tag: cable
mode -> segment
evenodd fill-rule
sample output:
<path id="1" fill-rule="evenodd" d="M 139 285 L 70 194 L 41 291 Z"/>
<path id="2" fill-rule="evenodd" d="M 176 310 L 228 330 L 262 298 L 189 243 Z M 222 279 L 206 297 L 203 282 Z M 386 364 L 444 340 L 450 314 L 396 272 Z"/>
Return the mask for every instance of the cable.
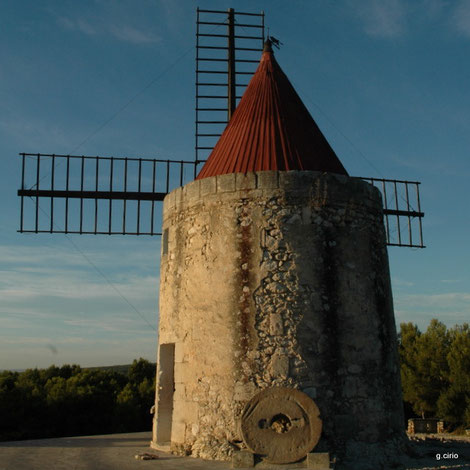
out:
<path id="1" fill-rule="evenodd" d="M 65 236 L 74 247 L 87 261 L 106 281 L 111 288 L 134 310 L 137 314 L 152 330 L 157 331 L 156 329 L 138 309 L 126 298 L 98 266 L 81 250 L 67 234 L 64 234 Z"/>
<path id="2" fill-rule="evenodd" d="M 387 180 L 380 170 L 373 164 L 355 144 L 337 127 L 332 119 L 321 109 L 319 105 L 314 102 L 305 91 L 298 87 L 299 90 L 312 105 L 316 107 L 327 120 L 330 124 L 349 144 L 378 174 L 383 178 L 381 179 Z M 402 194 L 398 193 L 398 197 L 403 201 L 408 204 L 409 202 Z M 413 206 L 410 203 L 410 209 L 415 210 Z M 389 194 L 389 199 L 393 195 Z"/>
<path id="3" fill-rule="evenodd" d="M 89 258 L 67 234 L 63 234 L 77 251 L 78 253 L 82 255 L 85 259 L 95 270 L 99 274 L 103 277 L 108 284 L 136 313 L 150 328 L 156 332 L 157 330 L 137 308 L 125 297 L 113 283 L 97 265 Z M 50 215 L 42 208 L 38 201 L 38 208 L 50 219 Z M 54 223 L 55 227 L 60 230 L 60 228 Z M 32 197 L 29 199 L 33 200 Z"/>
<path id="4" fill-rule="evenodd" d="M 384 175 L 380 171 L 363 153 L 342 131 L 338 128 L 330 117 L 321 109 L 319 105 L 314 102 L 305 91 L 298 87 L 299 90 L 311 104 L 317 108 L 335 130 L 348 142 L 351 146 L 370 166 L 384 179 L 386 179 Z"/>
<path id="5" fill-rule="evenodd" d="M 83 145 L 99 132 L 131 104 L 143 93 L 148 89 L 156 82 L 169 72 L 177 64 L 196 47 L 192 46 L 185 51 L 173 62 L 169 66 L 142 88 L 114 113 L 93 131 L 74 148 L 69 153 L 69 155 L 74 153 Z M 156 329 L 143 315 L 119 290 L 105 274 L 78 246 L 67 234 L 64 234 L 67 239 L 72 245 L 85 259 L 105 280 L 109 285 L 135 312 L 150 328 L 156 331 Z M 48 177 L 50 173 L 48 173 L 41 178 L 29 188 L 31 190 L 47 177 Z M 37 202 L 38 208 L 50 219 L 51 217 L 40 205 L 38 200 Z M 221 26 L 218 25 L 211 30 L 212 32 Z M 61 161 L 56 167 L 56 168 L 62 164 Z M 60 229 L 54 222 L 54 226 Z M 31 196 L 30 200 L 34 200 Z"/>
<path id="6" fill-rule="evenodd" d="M 108 124 L 113 120 L 142 94 L 156 82 L 164 76 L 177 64 L 193 50 L 196 46 L 192 46 L 185 50 L 180 56 L 158 75 L 153 79 L 133 96 L 113 114 L 101 124 L 84 139 L 74 148 L 67 154 L 69 155 L 74 154 L 78 149 L 98 133 Z M 50 175 L 46 174 L 39 180 L 39 184 L 44 179 Z M 211 33 L 221 26 L 217 25 L 209 32 Z M 38 183 L 36 183 L 28 189 L 33 189 Z M 57 166 L 61 166 L 62 162 L 60 162 Z"/>
<path id="7" fill-rule="evenodd" d="M 193 50 L 194 46 L 192 46 L 183 53 L 172 63 L 162 72 L 139 91 L 120 108 L 109 118 L 105 121 L 97 128 L 92 132 L 79 144 L 68 154 L 73 154 L 85 143 L 89 140 L 101 130 L 119 114 L 123 111 L 132 103 L 143 93 L 149 88 L 157 81 L 165 75 L 190 52 Z"/>
<path id="8" fill-rule="evenodd" d="M 123 111 L 131 104 L 142 94 L 156 82 L 169 72 L 177 64 L 190 52 L 193 50 L 194 46 L 190 47 L 184 52 L 173 62 L 169 66 L 142 88 L 123 105 L 113 114 L 101 124 L 84 139 L 74 148 L 67 155 L 72 155 L 83 145 L 87 142 L 104 128 L 108 124 L 112 121 Z M 45 174 L 39 181 L 39 183 L 43 180 L 49 176 L 49 174 Z M 33 189 L 38 183 L 34 183 L 29 189 Z M 56 168 L 62 164 L 60 161 Z"/>

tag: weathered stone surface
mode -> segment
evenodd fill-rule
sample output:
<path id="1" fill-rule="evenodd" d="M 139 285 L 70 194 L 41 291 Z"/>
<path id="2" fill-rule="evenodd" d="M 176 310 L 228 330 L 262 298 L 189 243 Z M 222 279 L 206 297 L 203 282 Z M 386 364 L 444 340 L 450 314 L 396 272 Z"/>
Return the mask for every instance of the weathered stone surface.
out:
<path id="1" fill-rule="evenodd" d="M 284 330 L 283 327 L 282 316 L 278 313 L 271 313 L 269 317 L 270 325 L 269 324 L 270 328 L 269 331 L 270 335 L 277 336 L 282 335 Z"/>
<path id="2" fill-rule="evenodd" d="M 264 460 L 271 463 L 281 464 L 295 462 L 306 456 L 316 445 L 321 435 L 322 423 L 319 410 L 315 403 L 304 393 L 294 389 L 274 387 L 265 389 L 253 397 L 245 406 L 241 419 L 241 430 L 244 441 L 248 448 L 255 454 L 261 455 Z"/>
<path id="3" fill-rule="evenodd" d="M 283 377 L 287 378 L 289 371 L 289 357 L 281 352 L 277 350 L 272 357 L 270 362 L 269 367 L 270 372 L 273 377 Z"/>
<path id="4" fill-rule="evenodd" d="M 330 466 L 330 457 L 329 453 L 325 452 L 320 452 L 316 453 L 312 452 L 307 455 L 307 468 L 314 470 L 329 470 Z"/>
<path id="5" fill-rule="evenodd" d="M 266 171 L 257 173 L 258 183 L 258 187 L 262 189 L 274 189 L 278 187 L 279 176 L 279 172 L 275 171 Z"/>
<path id="6" fill-rule="evenodd" d="M 246 401 L 259 391 L 272 387 L 314 391 L 315 400 L 322 413 L 324 438 L 328 449 L 346 460 L 358 442 L 366 448 L 370 443 L 393 448 L 403 437 L 402 423 L 403 419 L 397 363 L 396 336 L 381 203 L 379 192 L 363 180 L 311 172 L 279 178 L 279 172 L 258 172 L 244 182 L 234 174 L 200 181 L 198 188 L 180 189 L 167 196 L 173 203 L 164 205 L 163 230 L 168 229 L 168 249 L 161 261 L 159 344 L 176 343 L 175 372 L 179 384 L 173 398 L 172 446 L 186 453 L 228 460 L 241 439 L 239 421 Z M 305 186 L 300 190 L 286 188 L 300 182 Z M 185 417 L 184 409 L 188 406 L 192 413 Z"/>
<path id="7" fill-rule="evenodd" d="M 247 190 L 256 189 L 257 187 L 256 173 L 250 172 L 246 174 L 240 173 L 235 174 L 236 182 L 236 189 L 239 190 Z M 210 179 L 212 178 L 208 178 L 206 179 Z M 201 180 L 202 181 L 205 179 Z"/>
<path id="8" fill-rule="evenodd" d="M 252 452 L 244 450 L 240 450 L 233 453 L 232 458 L 232 468 L 249 468 L 254 467 L 254 456 Z"/>
<path id="9" fill-rule="evenodd" d="M 195 199 L 195 200 L 199 199 L 200 195 L 200 182 L 201 181 L 198 180 L 191 182 L 184 186 L 183 189 L 183 195 L 184 199 Z M 174 198 L 174 192 L 171 193 L 173 196 L 173 200 Z"/>
<path id="10" fill-rule="evenodd" d="M 217 181 L 217 192 L 228 192 L 235 191 L 236 187 L 236 174 L 222 174 L 224 175 L 219 175 L 214 177 Z"/>
<path id="11" fill-rule="evenodd" d="M 215 193 L 217 188 L 217 182 L 216 178 L 205 178 L 200 180 L 200 191 L 201 197 Z"/>

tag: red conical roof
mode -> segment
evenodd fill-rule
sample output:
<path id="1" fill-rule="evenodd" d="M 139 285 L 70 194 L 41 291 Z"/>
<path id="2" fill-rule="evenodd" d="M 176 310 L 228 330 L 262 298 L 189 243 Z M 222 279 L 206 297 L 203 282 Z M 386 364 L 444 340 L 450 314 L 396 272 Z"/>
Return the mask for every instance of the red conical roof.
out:
<path id="1" fill-rule="evenodd" d="M 307 170 L 329 172 L 346 175 L 347 172 L 330 146 L 286 76 L 274 58 L 269 42 L 267 42 L 260 63 L 230 121 L 197 177 L 199 179 L 222 174 L 270 170 Z"/>

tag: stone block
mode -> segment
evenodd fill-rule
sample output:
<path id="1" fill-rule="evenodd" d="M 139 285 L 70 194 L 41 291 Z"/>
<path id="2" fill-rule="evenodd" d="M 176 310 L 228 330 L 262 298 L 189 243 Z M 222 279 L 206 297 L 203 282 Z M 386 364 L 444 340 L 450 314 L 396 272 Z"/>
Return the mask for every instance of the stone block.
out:
<path id="1" fill-rule="evenodd" d="M 279 172 L 279 187 L 281 188 L 290 189 L 303 190 L 302 192 L 308 191 L 308 189 L 311 185 L 313 180 L 313 174 L 308 172 L 292 171 L 285 172 Z"/>
<path id="2" fill-rule="evenodd" d="M 217 181 L 216 177 L 210 177 L 208 178 L 204 178 L 200 180 L 200 194 L 202 198 L 211 194 L 212 194 L 216 193 L 217 189 Z"/>
<path id="3" fill-rule="evenodd" d="M 330 457 L 328 452 L 321 453 L 319 452 L 312 452 L 307 455 L 307 468 L 311 469 L 320 470 L 328 470 L 330 467 Z"/>
<path id="4" fill-rule="evenodd" d="M 436 433 L 443 432 L 443 422 L 436 419 L 425 419 L 413 418 L 408 420 L 408 433 L 412 434 L 417 433 Z"/>
<path id="5" fill-rule="evenodd" d="M 352 374 L 357 374 L 361 372 L 362 371 L 362 367 L 356 364 L 351 364 L 348 368 L 348 372 Z"/>
<path id="6" fill-rule="evenodd" d="M 183 187 L 184 197 L 187 203 L 190 200 L 196 200 L 200 198 L 200 182 L 201 181 L 197 180 L 190 183 L 189 183 Z"/>
<path id="7" fill-rule="evenodd" d="M 349 439 L 354 438 L 357 430 L 356 421 L 355 417 L 351 413 L 346 415 L 336 415 L 334 418 L 334 427 L 338 430 L 342 437 Z"/>
<path id="8" fill-rule="evenodd" d="M 175 383 L 174 386 L 174 393 L 173 398 L 175 402 L 181 402 L 186 400 L 186 388 L 184 384 L 182 383 Z"/>
<path id="9" fill-rule="evenodd" d="M 343 387 L 343 396 L 347 397 L 348 398 L 355 397 L 357 394 L 357 380 L 356 378 L 351 376 L 347 376 L 344 380 Z"/>
<path id="10" fill-rule="evenodd" d="M 167 194 L 167 195 L 164 199 L 164 203 L 165 207 L 164 208 L 165 210 L 169 210 L 173 208 L 175 204 L 175 196 L 173 191 Z"/>
<path id="11" fill-rule="evenodd" d="M 231 468 L 249 468 L 254 467 L 254 455 L 249 451 L 245 450 L 241 450 L 233 453 L 232 458 L 232 463 Z"/>
<path id="12" fill-rule="evenodd" d="M 196 423 L 198 422 L 199 412 L 199 407 L 198 403 L 191 401 L 187 401 L 183 402 L 182 407 L 185 422 L 191 424 Z"/>
<path id="13" fill-rule="evenodd" d="M 252 172 L 246 174 L 238 173 L 234 176 L 236 176 L 236 189 L 239 190 L 245 190 L 256 189 L 257 185 L 256 174 Z"/>
<path id="14" fill-rule="evenodd" d="M 217 184 L 217 192 L 232 192 L 236 190 L 236 174 L 230 174 L 218 175 L 216 176 Z"/>
<path id="15" fill-rule="evenodd" d="M 175 363 L 181 363 L 183 362 L 184 354 L 184 344 L 181 342 L 176 342 L 175 345 L 175 354 L 174 359 Z"/>
<path id="16" fill-rule="evenodd" d="M 287 355 L 279 354 L 281 353 L 276 352 L 273 356 L 270 363 L 269 368 L 270 373 L 275 377 L 284 376 L 288 376 L 289 372 L 289 359 Z"/>
<path id="17" fill-rule="evenodd" d="M 279 187 L 278 177 L 280 172 L 274 171 L 265 171 L 256 173 L 257 177 L 257 187 L 260 189 L 274 189 Z"/>
<path id="18" fill-rule="evenodd" d="M 175 383 L 182 383 L 187 381 L 188 379 L 188 373 L 189 365 L 188 363 L 180 362 L 175 362 L 174 367 L 174 379 Z"/>
<path id="19" fill-rule="evenodd" d="M 178 443 L 184 443 L 185 437 L 186 426 L 185 422 L 181 419 L 175 419 L 173 418 L 171 426 L 171 443 L 172 445 Z"/>
<path id="20" fill-rule="evenodd" d="M 234 391 L 233 398 L 236 401 L 241 401 L 245 402 L 252 398 L 256 392 L 257 388 L 251 381 L 247 383 L 236 383 L 234 387 Z"/>
<path id="21" fill-rule="evenodd" d="M 164 214 L 165 215 L 168 209 L 168 193 L 164 198 L 162 202 L 162 214 Z"/>
<path id="22" fill-rule="evenodd" d="M 229 190 L 220 192 L 218 188 L 216 198 L 217 203 L 223 205 L 227 207 L 240 199 L 240 193 L 233 190 L 234 191 Z"/>
<path id="23" fill-rule="evenodd" d="M 270 314 L 269 317 L 269 322 L 270 334 L 276 336 L 283 335 L 284 331 L 283 325 L 282 318 L 280 314 Z"/>
<path id="24" fill-rule="evenodd" d="M 183 191 L 182 187 L 178 187 L 173 191 L 171 192 L 174 193 L 174 202 L 175 206 L 177 206 L 181 204 L 183 197 Z"/>
<path id="25" fill-rule="evenodd" d="M 184 434 L 186 428 L 191 429 L 193 424 L 197 424 L 199 420 L 198 419 L 198 408 L 197 403 L 193 402 L 185 401 L 175 401 L 173 411 L 172 418 L 172 422 L 174 426 L 177 422 L 180 427 L 180 432 Z M 172 438 L 173 436 L 173 428 L 172 430 Z"/>
<path id="26" fill-rule="evenodd" d="M 302 208 L 302 220 L 303 224 L 310 224 L 311 222 L 312 215 L 312 211 L 310 206 L 305 206 L 303 207 Z"/>

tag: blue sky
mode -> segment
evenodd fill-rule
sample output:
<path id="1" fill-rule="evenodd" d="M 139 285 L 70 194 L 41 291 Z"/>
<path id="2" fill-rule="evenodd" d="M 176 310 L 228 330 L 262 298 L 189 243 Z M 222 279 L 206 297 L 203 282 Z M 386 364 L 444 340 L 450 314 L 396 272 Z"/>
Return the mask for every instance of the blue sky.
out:
<path id="1" fill-rule="evenodd" d="M 7 0 L 0 3 L 0 179 L 1 202 L 0 275 L 0 369 L 17 369 L 75 362 L 85 366 L 126 363 L 139 356 L 155 360 L 160 238 L 18 234 L 20 167 L 18 152 L 135 156 L 192 160 L 194 143 L 194 55 L 196 7 L 259 12 L 264 9 L 270 32 L 285 44 L 275 55 L 349 173 L 353 175 L 420 180 L 426 250 L 390 247 L 389 252 L 397 323 L 411 321 L 424 328 L 434 316 L 449 326 L 470 320 L 468 183 L 470 176 L 468 152 L 470 145 L 470 1 L 411 0 L 255 1 L 128 0 L 62 1 Z"/>

